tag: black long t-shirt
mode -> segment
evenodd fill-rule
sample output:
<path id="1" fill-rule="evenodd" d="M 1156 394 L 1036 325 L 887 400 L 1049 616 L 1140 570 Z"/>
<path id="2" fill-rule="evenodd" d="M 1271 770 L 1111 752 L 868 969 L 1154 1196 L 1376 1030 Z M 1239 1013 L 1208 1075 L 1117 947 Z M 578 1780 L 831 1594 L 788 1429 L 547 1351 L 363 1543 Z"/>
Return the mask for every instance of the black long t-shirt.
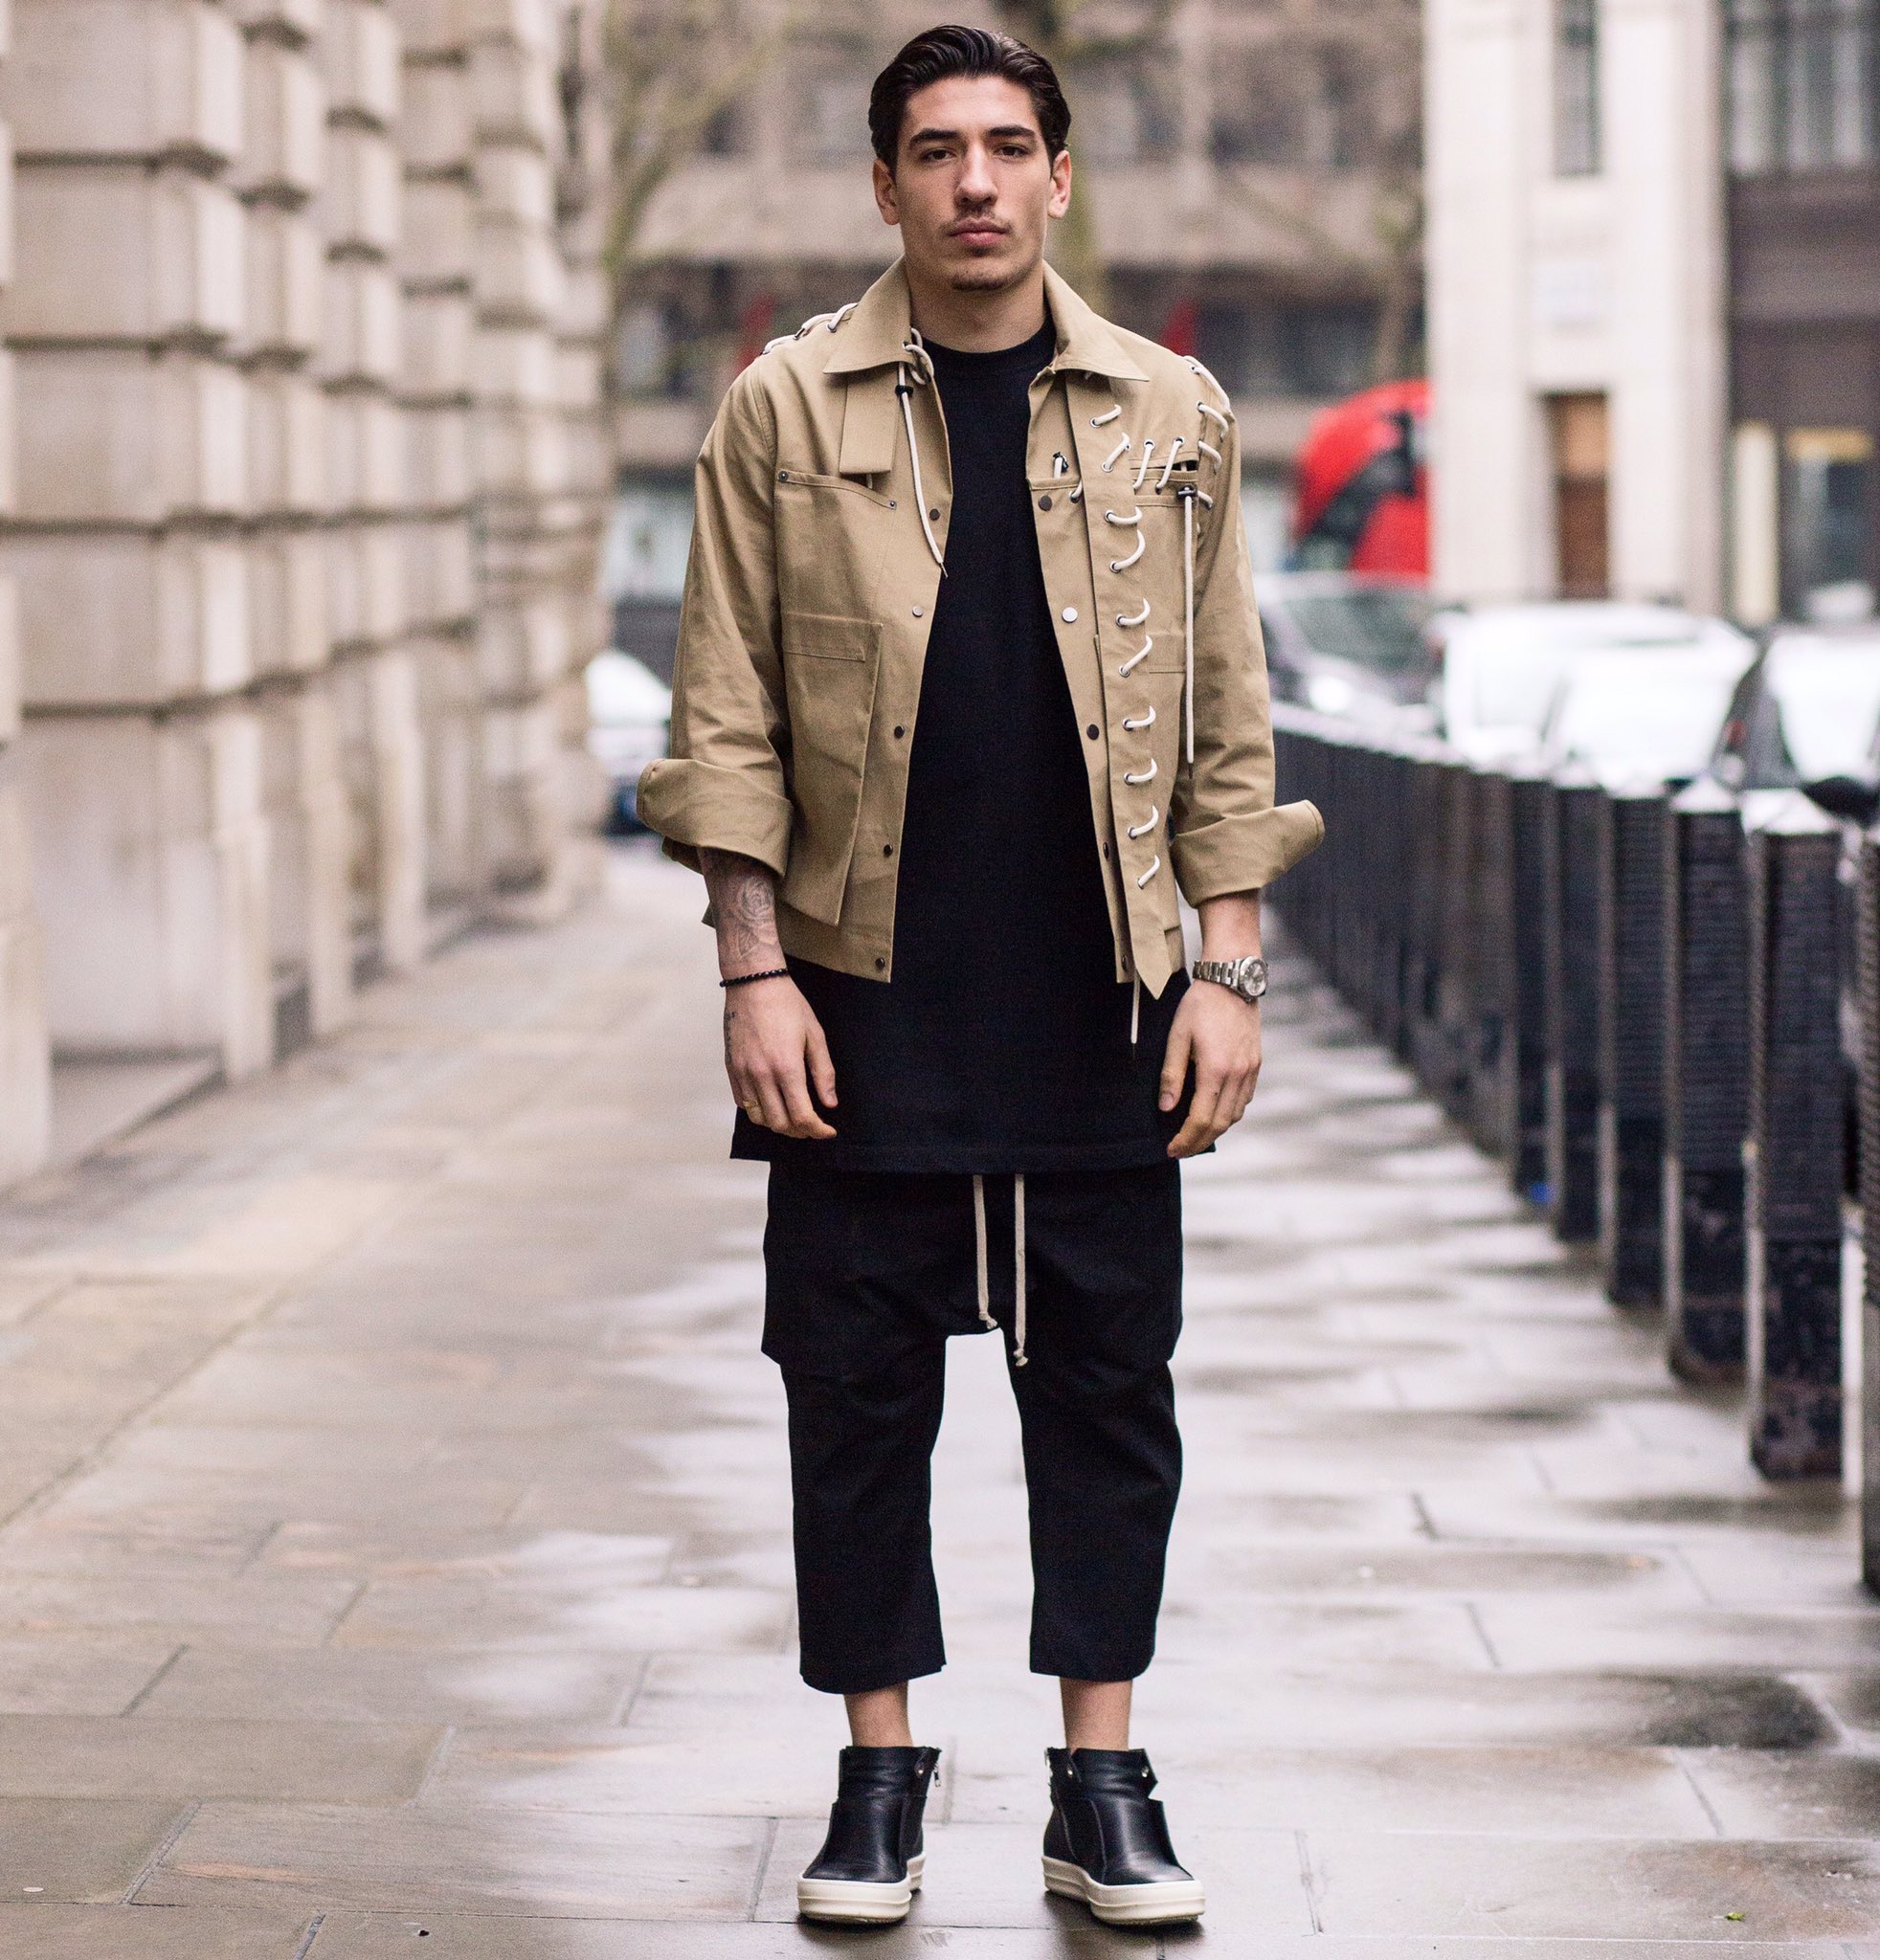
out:
<path id="1" fill-rule="evenodd" d="M 992 1173 L 1160 1164 L 1182 1112 L 1164 1117 L 1154 1106 L 1168 1027 L 1185 981 L 1178 973 L 1158 1000 L 1142 995 L 1137 1046 L 1130 1046 L 1130 986 L 1118 983 L 1083 749 L 1045 593 L 1026 476 L 1030 384 L 1054 353 L 1050 323 L 1029 341 L 999 352 L 968 355 L 929 343 L 945 414 L 953 479 L 952 512 L 912 742 L 897 890 L 893 980 L 883 984 L 793 959 L 790 968 L 826 1032 L 837 1074 L 836 1140 L 784 1140 L 738 1116 L 733 1156 L 820 1163 L 835 1169 Z"/>

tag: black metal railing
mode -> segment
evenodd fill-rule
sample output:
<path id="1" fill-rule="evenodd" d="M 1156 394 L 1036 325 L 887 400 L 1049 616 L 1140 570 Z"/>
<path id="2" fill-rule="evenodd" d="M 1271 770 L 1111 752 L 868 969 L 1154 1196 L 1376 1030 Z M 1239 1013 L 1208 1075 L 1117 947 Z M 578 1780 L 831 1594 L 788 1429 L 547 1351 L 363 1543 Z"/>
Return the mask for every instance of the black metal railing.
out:
<path id="1" fill-rule="evenodd" d="M 1634 1310 L 1663 1307 L 1667 1363 L 1679 1377 L 1705 1384 L 1745 1378 L 1749 1456 L 1772 1479 L 1837 1477 L 1842 1469 L 1845 1204 L 1850 1138 L 1864 1136 L 1869 1390 L 1863 1402 L 1868 1465 L 1880 1465 L 1880 829 L 1860 850 L 1858 924 L 1846 901 L 1849 832 L 1796 791 L 1737 798 L 1707 779 L 1683 791 L 1600 783 L 1582 768 L 1479 768 L 1428 738 L 1387 741 L 1292 708 L 1277 709 L 1275 735 L 1282 793 L 1318 801 L 1328 822 L 1326 844 L 1273 891 L 1283 924 L 1382 1041 L 1402 1058 L 1565 1241 L 1587 1243 L 1610 1298 Z M 1880 1468 L 1869 1510 L 1868 1571 L 1880 1591 Z M 1849 1122 L 1852 1048 L 1864 1057 L 1859 1125 Z"/>

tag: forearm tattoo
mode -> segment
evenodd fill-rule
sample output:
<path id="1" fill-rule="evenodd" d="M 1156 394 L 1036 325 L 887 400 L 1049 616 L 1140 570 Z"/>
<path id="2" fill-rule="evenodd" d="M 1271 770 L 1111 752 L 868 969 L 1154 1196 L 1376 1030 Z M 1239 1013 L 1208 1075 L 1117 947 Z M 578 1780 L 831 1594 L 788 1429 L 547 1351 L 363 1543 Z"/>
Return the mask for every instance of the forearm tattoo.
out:
<path id="1" fill-rule="evenodd" d="M 727 976 L 783 962 L 775 920 L 775 879 L 770 868 L 741 855 L 715 850 L 702 852 L 703 867 L 711 902 L 718 939 L 721 969 Z"/>

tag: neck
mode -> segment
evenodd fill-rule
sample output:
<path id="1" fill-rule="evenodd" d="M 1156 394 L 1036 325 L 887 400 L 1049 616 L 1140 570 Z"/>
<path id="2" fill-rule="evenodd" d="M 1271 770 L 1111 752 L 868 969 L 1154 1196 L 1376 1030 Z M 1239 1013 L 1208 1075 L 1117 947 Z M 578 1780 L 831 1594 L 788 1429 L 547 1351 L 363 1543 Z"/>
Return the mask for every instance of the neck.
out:
<path id="1" fill-rule="evenodd" d="M 1047 317 L 1042 259 L 1012 286 L 992 290 L 963 292 L 922 276 L 910 262 L 904 261 L 909 290 L 911 321 L 923 337 L 960 352 L 995 352 L 1020 345 L 1041 329 Z"/>

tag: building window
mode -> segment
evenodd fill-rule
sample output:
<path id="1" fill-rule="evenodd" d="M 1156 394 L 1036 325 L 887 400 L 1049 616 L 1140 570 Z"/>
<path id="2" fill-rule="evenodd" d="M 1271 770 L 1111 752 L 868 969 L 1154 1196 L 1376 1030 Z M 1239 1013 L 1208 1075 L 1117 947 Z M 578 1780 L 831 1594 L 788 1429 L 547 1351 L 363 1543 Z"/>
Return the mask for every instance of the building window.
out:
<path id="1" fill-rule="evenodd" d="M 1811 619 L 1865 619 L 1874 612 L 1875 596 L 1870 541 L 1874 534 L 1874 441 L 1867 431 L 1856 428 L 1794 429 L 1784 434 L 1784 579 L 1791 607 Z"/>
<path id="2" fill-rule="evenodd" d="M 1232 55 L 1220 63 L 1210 141 L 1212 158 L 1217 164 L 1294 165 L 1306 160 L 1306 103 L 1300 85 L 1300 60 L 1276 48 Z"/>
<path id="3" fill-rule="evenodd" d="M 1566 176 L 1597 174 L 1600 168 L 1598 0 L 1555 0 L 1555 144 L 1556 174 Z"/>
<path id="4" fill-rule="evenodd" d="M 1556 589 L 1562 599 L 1606 598 L 1610 586 L 1608 495 L 1609 441 L 1607 398 L 1602 392 L 1552 395 L 1547 400 L 1555 508 Z"/>
<path id="5" fill-rule="evenodd" d="M 1859 167 L 1880 162 L 1880 0 L 1730 0 L 1728 15 L 1729 148 L 1732 169 L 1740 176 Z"/>
<path id="6" fill-rule="evenodd" d="M 1322 398 L 1341 396 L 1367 386 L 1374 378 L 1377 320 L 1372 304 L 1324 304 L 1268 305 L 1206 304 L 1197 310 L 1197 353 L 1231 393 Z"/>

